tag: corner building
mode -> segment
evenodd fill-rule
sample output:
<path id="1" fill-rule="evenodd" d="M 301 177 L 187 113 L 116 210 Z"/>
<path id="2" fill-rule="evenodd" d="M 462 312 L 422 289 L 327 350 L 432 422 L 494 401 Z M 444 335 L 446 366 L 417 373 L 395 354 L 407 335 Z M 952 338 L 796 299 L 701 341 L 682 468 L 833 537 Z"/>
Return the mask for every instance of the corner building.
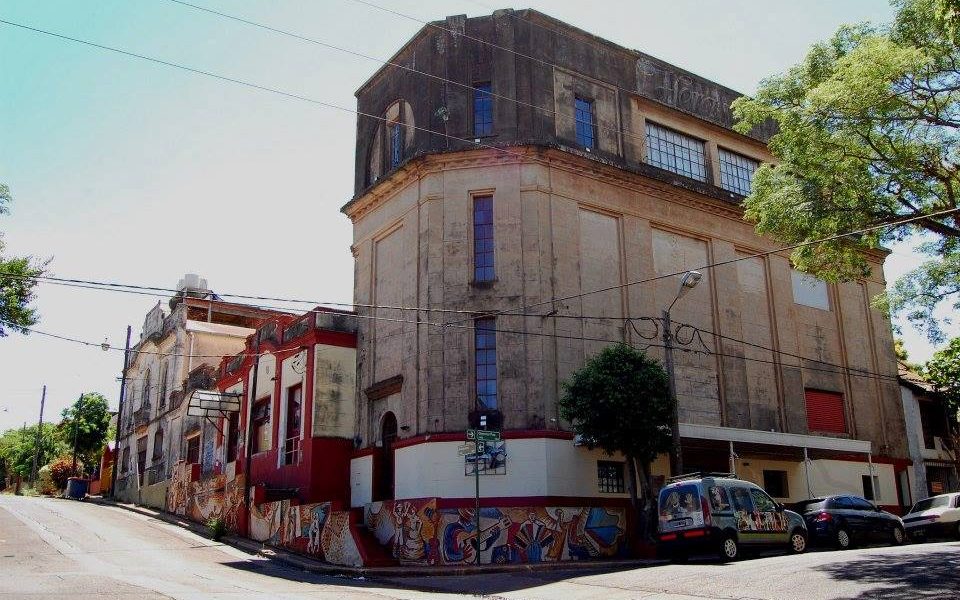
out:
<path id="1" fill-rule="evenodd" d="M 421 307 L 419 312 L 397 308 L 360 308 L 358 340 L 357 452 L 351 463 L 351 502 L 375 518 L 383 502 L 435 498 L 439 508 L 473 506 L 472 464 L 456 452 L 477 402 L 504 434 L 499 457 L 482 462 L 484 506 L 625 507 L 622 459 L 580 447 L 557 411 L 562 382 L 606 344 L 623 340 L 663 359 L 657 319 L 678 293 L 679 276 L 624 285 L 690 269 L 701 269 L 704 279 L 672 308 L 674 323 L 693 325 L 677 332 L 676 379 L 686 470 L 734 470 L 785 502 L 838 491 L 864 495 L 894 509 L 901 504 L 907 453 L 890 324 L 869 302 L 883 287 L 883 252 L 870 253 L 871 277 L 835 286 L 794 272 L 785 255 L 749 256 L 779 247 L 744 221 L 741 206 L 757 164 L 773 160 L 766 147 L 772 128 L 736 134 L 728 105 L 741 94 L 640 52 L 619 46 L 533 10 L 505 10 L 477 18 L 453 16 L 422 28 L 389 62 L 432 74 L 435 79 L 388 64 L 356 91 L 358 111 L 383 117 L 358 119 L 355 195 L 342 209 L 354 225 L 355 303 L 383 307 Z M 665 456 L 654 467 L 658 476 L 669 475 Z"/>

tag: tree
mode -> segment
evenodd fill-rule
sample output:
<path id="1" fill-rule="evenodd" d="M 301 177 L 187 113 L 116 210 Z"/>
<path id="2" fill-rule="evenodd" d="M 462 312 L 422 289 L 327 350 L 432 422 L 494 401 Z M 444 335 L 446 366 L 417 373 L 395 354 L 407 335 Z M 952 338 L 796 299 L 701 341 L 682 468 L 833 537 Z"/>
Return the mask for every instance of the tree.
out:
<path id="1" fill-rule="evenodd" d="M 110 416 L 107 399 L 97 392 L 86 393 L 71 406 L 62 411 L 62 420 L 59 426 L 60 435 L 66 447 L 72 449 L 75 429 L 77 437 L 77 454 L 80 461 L 87 465 L 98 464 L 105 444 L 110 423 Z"/>
<path id="2" fill-rule="evenodd" d="M 26 478 L 30 477 L 37 443 L 37 425 L 31 427 L 10 429 L 0 435 L 0 480 L 7 476 L 20 476 Z M 45 464 L 63 450 L 62 442 L 57 430 L 57 426 L 52 424 L 44 424 L 40 436 L 40 451 L 38 467 Z"/>
<path id="3" fill-rule="evenodd" d="M 897 15 L 888 27 L 842 26 L 830 40 L 814 45 L 802 63 L 761 83 L 755 98 L 740 98 L 732 104 L 739 131 L 745 133 L 769 118 L 779 128 L 768 145 L 778 164 L 761 166 L 755 174 L 751 193 L 745 200 L 745 217 L 755 222 L 757 231 L 793 244 L 956 208 L 960 185 L 960 1 L 954 0 L 895 0 Z M 836 283 L 864 276 L 869 268 L 862 250 L 912 238 L 930 259 L 897 281 L 891 290 L 873 301 L 877 307 L 903 315 L 933 341 L 943 340 L 943 331 L 933 313 L 943 300 L 960 310 L 960 219 L 957 214 L 923 218 L 913 223 L 796 249 L 791 256 L 797 268 Z"/>
<path id="4" fill-rule="evenodd" d="M 659 363 L 642 352 L 622 343 L 604 349 L 592 358 L 563 385 L 563 394 L 560 400 L 561 416 L 572 423 L 573 429 L 589 448 L 600 448 L 609 455 L 621 452 L 626 459 L 626 484 L 632 507 L 643 517 L 639 520 L 641 535 L 652 534 L 651 523 L 655 510 L 651 481 L 650 466 L 657 456 L 670 450 L 672 442 L 670 426 L 673 404 L 669 391 L 667 375 Z M 639 479 L 644 505 L 640 508 L 636 485 Z"/>
<path id="5" fill-rule="evenodd" d="M 34 298 L 34 289 L 37 283 L 35 277 L 42 275 L 49 261 L 37 262 L 31 256 L 6 258 L 4 254 L 5 246 L 0 233 L 0 337 L 6 337 L 8 329 L 25 333 L 27 328 L 35 324 L 39 318 L 36 309 L 29 306 Z M 5 214 L 9 211 L 8 207 L 12 199 L 9 189 L 5 184 L 0 183 L 0 215 Z"/>
<path id="6" fill-rule="evenodd" d="M 960 411 L 960 337 L 951 340 L 945 348 L 934 353 L 930 360 L 925 365 L 922 373 L 925 379 L 932 383 L 945 400 L 952 423 L 956 421 L 958 411 Z"/>

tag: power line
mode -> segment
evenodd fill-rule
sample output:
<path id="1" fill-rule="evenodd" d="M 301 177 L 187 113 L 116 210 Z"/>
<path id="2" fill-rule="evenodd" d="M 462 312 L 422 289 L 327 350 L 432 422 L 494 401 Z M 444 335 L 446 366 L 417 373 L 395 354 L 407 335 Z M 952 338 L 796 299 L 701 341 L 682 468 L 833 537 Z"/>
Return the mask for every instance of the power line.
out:
<path id="1" fill-rule="evenodd" d="M 536 307 L 575 299 L 594 294 L 621 289 L 631 286 L 679 276 L 693 270 L 705 270 L 736 263 L 740 261 L 761 258 L 783 252 L 860 235 L 879 229 L 891 227 L 898 227 L 915 221 L 929 219 L 959 212 L 960 208 L 953 208 L 941 211 L 908 217 L 867 227 L 857 230 L 833 235 L 813 240 L 809 240 L 772 250 L 741 256 L 735 258 L 690 268 L 639 280 L 624 283 L 593 290 L 550 299 L 530 304 L 523 305 L 517 309 L 522 314 L 526 311 Z M 475 315 L 473 318 L 492 317 L 511 314 L 509 309 Z"/>
<path id="2" fill-rule="evenodd" d="M 0 23 L 60 39 L 135 58 L 246 87 L 283 96 L 289 98 L 379 121 L 388 124 L 389 120 L 385 117 L 348 108 L 329 102 L 240 79 L 235 78 L 142 54 L 77 38 L 6 20 L 0 18 Z M 473 147 L 490 149 L 505 154 L 526 158 L 526 154 L 509 150 L 503 147 L 476 141 L 472 139 L 462 138 L 442 132 L 411 124 L 397 122 L 405 128 L 423 132 L 453 140 L 463 142 Z"/>
<path id="3" fill-rule="evenodd" d="M 341 52 L 399 69 L 477 93 L 481 93 L 489 97 L 527 107 L 557 117 L 575 118 L 575 111 L 560 111 L 521 100 L 431 73 L 394 61 L 381 59 L 308 36 L 247 19 L 239 16 L 190 3 L 183 0 L 169 0 L 167 1 L 230 20 L 317 45 L 332 50 Z M 640 140 L 646 140 L 645 134 L 638 134 L 621 128 L 614 122 L 596 117 L 596 125 L 600 128 Z"/>

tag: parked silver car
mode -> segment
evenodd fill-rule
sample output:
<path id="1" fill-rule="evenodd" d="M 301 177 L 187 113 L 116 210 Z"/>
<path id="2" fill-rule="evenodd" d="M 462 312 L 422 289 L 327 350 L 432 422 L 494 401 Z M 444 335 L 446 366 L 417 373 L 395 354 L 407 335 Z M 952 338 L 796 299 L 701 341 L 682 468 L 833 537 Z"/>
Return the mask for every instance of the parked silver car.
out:
<path id="1" fill-rule="evenodd" d="M 920 540 L 930 537 L 950 537 L 960 539 L 960 493 L 951 493 L 934 496 L 917 502 L 902 519 L 906 530 L 911 539 Z"/>

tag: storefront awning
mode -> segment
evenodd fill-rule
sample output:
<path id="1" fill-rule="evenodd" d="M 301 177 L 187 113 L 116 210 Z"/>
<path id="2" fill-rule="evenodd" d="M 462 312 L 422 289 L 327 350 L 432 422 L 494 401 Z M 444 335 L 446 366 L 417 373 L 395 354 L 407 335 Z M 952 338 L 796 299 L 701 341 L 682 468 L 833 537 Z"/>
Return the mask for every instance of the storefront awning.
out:
<path id="1" fill-rule="evenodd" d="M 786 433 L 767 431 L 682 423 L 679 425 L 681 438 L 697 439 L 741 443 L 825 450 L 840 452 L 872 454 L 872 445 L 870 441 L 842 438 Z"/>

